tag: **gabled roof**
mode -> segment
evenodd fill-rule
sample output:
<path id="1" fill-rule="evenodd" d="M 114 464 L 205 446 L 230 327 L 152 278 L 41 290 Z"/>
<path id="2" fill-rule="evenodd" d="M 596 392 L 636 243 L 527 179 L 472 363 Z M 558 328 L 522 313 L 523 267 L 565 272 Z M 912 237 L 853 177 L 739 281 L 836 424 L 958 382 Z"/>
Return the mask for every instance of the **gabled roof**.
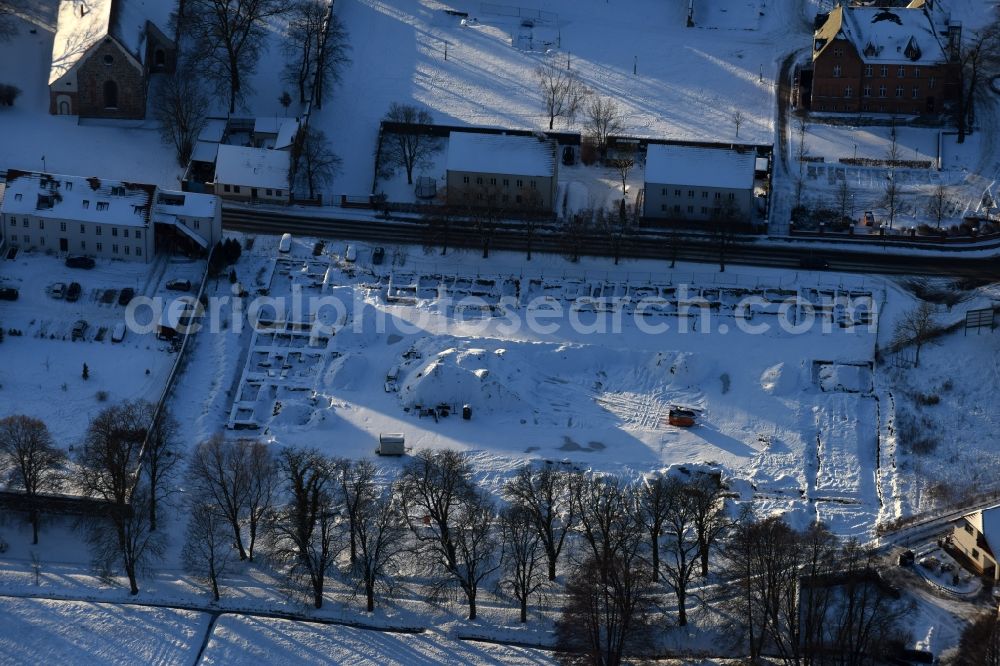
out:
<path id="1" fill-rule="evenodd" d="M 269 188 L 283 190 L 289 189 L 290 154 L 286 151 L 221 144 L 218 149 L 215 180 L 217 183 L 259 188 Z"/>
<path id="2" fill-rule="evenodd" d="M 982 534 L 991 553 L 995 553 L 1000 554 L 1000 505 L 999 505 L 968 514 L 965 518 Z"/>
<path id="3" fill-rule="evenodd" d="M 830 12 L 825 21 L 816 31 L 813 38 L 813 60 L 823 53 L 835 39 L 840 38 L 851 43 L 865 62 L 891 64 L 906 64 L 911 63 L 930 64 L 948 61 L 928 8 L 924 6 L 915 6 L 896 8 L 839 5 Z"/>
<path id="4" fill-rule="evenodd" d="M 555 151 L 554 142 L 547 140 L 543 141 L 533 136 L 516 136 L 454 131 L 450 133 L 447 158 L 447 170 L 451 171 L 528 176 L 551 177 L 555 174 Z"/>
<path id="5" fill-rule="evenodd" d="M 10 214 L 22 213 L 44 218 L 72 221 L 143 227 L 147 226 L 156 187 L 152 185 L 102 179 L 9 170 L 4 198 L 0 211 Z"/>
<path id="6" fill-rule="evenodd" d="M 676 185 L 696 187 L 712 187 L 738 189 L 749 189 L 753 187 L 756 161 L 756 155 L 753 151 L 739 152 L 726 148 L 714 148 L 673 145 L 649 144 L 647 154 L 644 179 L 646 183 L 665 185 Z"/>
<path id="7" fill-rule="evenodd" d="M 163 31 L 167 32 L 176 0 L 60 0 L 57 19 L 57 28 L 53 39 L 53 43 L 49 82 L 51 84 L 71 70 L 95 44 L 108 37 L 114 38 L 123 48 L 141 63 L 144 59 L 147 20 Z"/>

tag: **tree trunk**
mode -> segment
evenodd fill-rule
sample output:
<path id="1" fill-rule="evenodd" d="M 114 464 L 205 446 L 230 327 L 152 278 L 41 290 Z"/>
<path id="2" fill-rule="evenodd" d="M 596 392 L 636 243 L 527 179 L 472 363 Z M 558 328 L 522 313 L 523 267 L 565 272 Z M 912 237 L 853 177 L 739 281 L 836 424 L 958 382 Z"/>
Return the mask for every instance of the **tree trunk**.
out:
<path id="1" fill-rule="evenodd" d="M 548 554 L 548 577 L 549 581 L 556 581 L 556 556 L 554 552 L 550 550 Z"/>
<path id="2" fill-rule="evenodd" d="M 685 607 L 686 599 L 686 591 L 681 590 L 677 590 L 678 610 L 678 626 L 686 626 L 687 622 L 686 605 Z"/>
<path id="3" fill-rule="evenodd" d="M 247 560 L 247 554 L 242 539 L 240 527 L 238 521 L 230 521 L 234 531 L 235 543 L 238 549 L 241 561 Z"/>
<path id="4" fill-rule="evenodd" d="M 367 612 L 374 612 L 374 586 L 373 582 L 366 581 L 365 587 L 366 591 Z"/>
<path id="5" fill-rule="evenodd" d="M 134 564 L 129 564 L 127 561 L 125 566 L 130 588 L 130 595 L 134 596 L 138 595 L 139 591 Z"/>
<path id="6" fill-rule="evenodd" d="M 549 127 L 549 131 L 553 130 L 554 126 L 554 117 L 556 117 L 552 114 L 550 114 Z"/>
<path id="7" fill-rule="evenodd" d="M 527 597 L 523 597 L 520 602 L 520 623 L 527 623 Z"/>
<path id="8" fill-rule="evenodd" d="M 709 547 L 707 543 L 702 543 L 700 546 L 701 568 L 701 573 L 702 577 L 707 577 L 709 569 Z"/>
<path id="9" fill-rule="evenodd" d="M 660 576 L 659 577 L 660 559 L 659 549 L 658 547 L 657 538 L 653 536 L 651 564 L 652 568 L 652 578 L 654 582 L 659 582 Z"/>
<path id="10" fill-rule="evenodd" d="M 210 576 L 212 587 L 214 600 L 217 602 L 220 600 L 220 594 L 218 584 L 218 577 L 217 573 L 215 569 L 214 561 L 210 561 Z"/>
<path id="11" fill-rule="evenodd" d="M 38 535 L 39 527 L 39 513 L 38 509 L 33 507 L 31 511 L 31 521 L 33 533 L 33 539 L 32 544 L 37 545 L 39 541 Z"/>
<path id="12" fill-rule="evenodd" d="M 357 539 L 356 534 L 357 531 L 352 524 L 350 531 L 350 561 L 353 565 L 356 561 L 357 557 L 356 543 Z"/>
<path id="13" fill-rule="evenodd" d="M 317 581 L 313 583 L 314 591 L 314 607 L 319 610 L 323 604 L 323 585 L 321 581 Z"/>
<path id="14" fill-rule="evenodd" d="M 469 620 L 476 620 L 477 616 L 476 597 L 474 592 L 468 593 L 469 611 Z"/>
<path id="15" fill-rule="evenodd" d="M 156 492 L 150 492 L 149 505 L 150 531 L 156 531 L 157 527 L 157 511 Z M 155 489 L 155 484 L 151 480 L 151 487 Z"/>

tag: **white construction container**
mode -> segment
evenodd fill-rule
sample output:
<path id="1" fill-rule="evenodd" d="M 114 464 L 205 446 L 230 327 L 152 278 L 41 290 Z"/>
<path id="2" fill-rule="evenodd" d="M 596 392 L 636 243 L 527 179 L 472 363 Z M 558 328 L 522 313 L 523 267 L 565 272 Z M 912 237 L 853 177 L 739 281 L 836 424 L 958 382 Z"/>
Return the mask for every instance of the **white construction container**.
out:
<path id="1" fill-rule="evenodd" d="M 405 454 L 405 439 L 404 434 L 398 433 L 385 433 L 379 435 L 379 447 L 376 452 L 380 455 L 385 455 L 400 456 Z"/>

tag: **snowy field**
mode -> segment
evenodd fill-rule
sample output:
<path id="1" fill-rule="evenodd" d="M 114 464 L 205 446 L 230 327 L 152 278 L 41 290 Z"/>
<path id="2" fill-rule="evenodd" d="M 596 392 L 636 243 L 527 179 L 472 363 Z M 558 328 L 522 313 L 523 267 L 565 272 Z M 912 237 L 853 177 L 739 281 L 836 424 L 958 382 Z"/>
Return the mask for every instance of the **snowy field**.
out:
<path id="1" fill-rule="evenodd" d="M 67 601 L 4 598 L 0 603 L 3 620 L 0 624 L 0 661 L 8 665 L 62 664 L 68 666 L 95 664 L 141 664 L 184 665 L 193 664 L 209 620 L 209 615 L 190 611 Z"/>
<path id="2" fill-rule="evenodd" d="M 80 175 L 141 182 L 177 187 L 181 171 L 177 165 L 173 150 L 162 142 L 155 122 L 150 117 L 145 121 L 80 120 L 75 116 L 49 115 L 49 94 L 47 84 L 51 60 L 56 0 L 39 0 L 31 4 L 30 15 L 36 19 L 37 25 L 17 18 L 19 34 L 9 42 L 0 42 L 0 82 L 16 85 L 23 91 L 13 107 L 0 107 L 0 124 L 4 129 L 4 138 L 0 145 L 0 171 L 10 168 Z"/>
<path id="3" fill-rule="evenodd" d="M 170 297 L 163 285 L 170 279 L 188 279 L 196 285 L 206 264 L 161 256 L 151 264 L 101 260 L 94 270 L 67 269 L 61 258 L 36 252 L 19 252 L 15 260 L 0 260 L 0 281 L 21 291 L 18 301 L 0 303 L 0 322 L 6 333 L 0 347 L 4 362 L 0 368 L 0 417 L 21 412 L 44 420 L 59 445 L 68 446 L 78 442 L 91 418 L 109 404 L 130 398 L 157 401 L 175 357 L 168 344 L 156 339 L 154 333 L 140 334 L 129 330 L 121 343 L 113 343 L 110 335 L 117 324 L 125 321 L 125 307 L 117 304 L 119 289 L 130 287 L 139 295 Z M 58 282 L 68 286 L 73 280 L 81 284 L 82 294 L 76 303 L 51 297 L 51 287 Z M 72 341 L 71 331 L 77 319 L 89 323 L 82 340 Z M 87 363 L 90 379 L 82 379 L 82 364 Z M 9 329 L 20 331 L 23 335 L 11 335 Z"/>
<path id="4" fill-rule="evenodd" d="M 201 662 L 206 665 L 244 663 L 279 664 L 352 664 L 358 666 L 402 666 L 444 664 L 501 664 L 515 666 L 541 666 L 555 663 L 549 653 L 537 650 L 448 639 L 434 632 L 418 634 L 401 634 L 227 614 L 217 621 Z"/>
<path id="5" fill-rule="evenodd" d="M 773 140 L 774 80 L 782 53 L 773 44 L 791 44 L 786 16 L 794 12 L 792 0 L 775 0 L 757 20 L 756 30 L 702 30 L 685 28 L 685 3 L 637 0 L 627 3 L 579 3 L 572 0 L 536 1 L 523 5 L 526 12 L 540 8 L 559 17 L 540 20 L 528 31 L 514 18 L 486 11 L 479 1 L 343 0 L 335 8 L 350 34 L 353 60 L 331 102 L 312 118 L 332 139 L 335 151 L 344 159 L 344 170 L 330 189 L 335 194 L 365 194 L 371 191 L 373 160 L 379 121 L 392 102 L 415 103 L 427 108 L 438 123 L 498 126 L 527 129 L 548 129 L 533 72 L 545 61 L 571 68 L 595 94 L 614 98 L 625 110 L 625 135 L 725 141 L 736 138 L 731 118 L 734 109 L 741 108 L 747 118 L 740 130 L 740 141 L 769 143 Z M 581 131 L 581 123 L 557 119 L 555 130 Z M 447 14 L 445 9 L 466 12 L 475 23 L 464 28 L 459 17 Z M 714 3 L 709 16 L 726 16 L 719 8 L 730 3 Z M 678 44 L 665 56 L 664 44 Z"/>

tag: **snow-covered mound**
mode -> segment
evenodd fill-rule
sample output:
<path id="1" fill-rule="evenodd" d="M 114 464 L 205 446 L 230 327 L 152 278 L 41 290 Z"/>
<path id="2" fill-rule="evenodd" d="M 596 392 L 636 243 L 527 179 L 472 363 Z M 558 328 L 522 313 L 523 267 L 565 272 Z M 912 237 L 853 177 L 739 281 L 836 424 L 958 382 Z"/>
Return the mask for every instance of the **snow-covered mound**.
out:
<path id="1" fill-rule="evenodd" d="M 503 412 L 524 409 L 523 398 L 530 390 L 530 386 L 517 378 L 518 370 L 506 357 L 503 349 L 491 351 L 479 348 L 464 349 L 449 348 L 416 365 L 401 379 L 400 398 L 405 407 L 417 406 L 432 407 L 443 404 L 458 407 L 468 404 L 478 411 Z"/>
<path id="2" fill-rule="evenodd" d="M 782 396 L 790 394 L 798 388 L 798 370 L 788 366 L 784 361 L 768 368 L 761 374 L 760 381 L 761 388 L 767 393 L 771 395 Z"/>

